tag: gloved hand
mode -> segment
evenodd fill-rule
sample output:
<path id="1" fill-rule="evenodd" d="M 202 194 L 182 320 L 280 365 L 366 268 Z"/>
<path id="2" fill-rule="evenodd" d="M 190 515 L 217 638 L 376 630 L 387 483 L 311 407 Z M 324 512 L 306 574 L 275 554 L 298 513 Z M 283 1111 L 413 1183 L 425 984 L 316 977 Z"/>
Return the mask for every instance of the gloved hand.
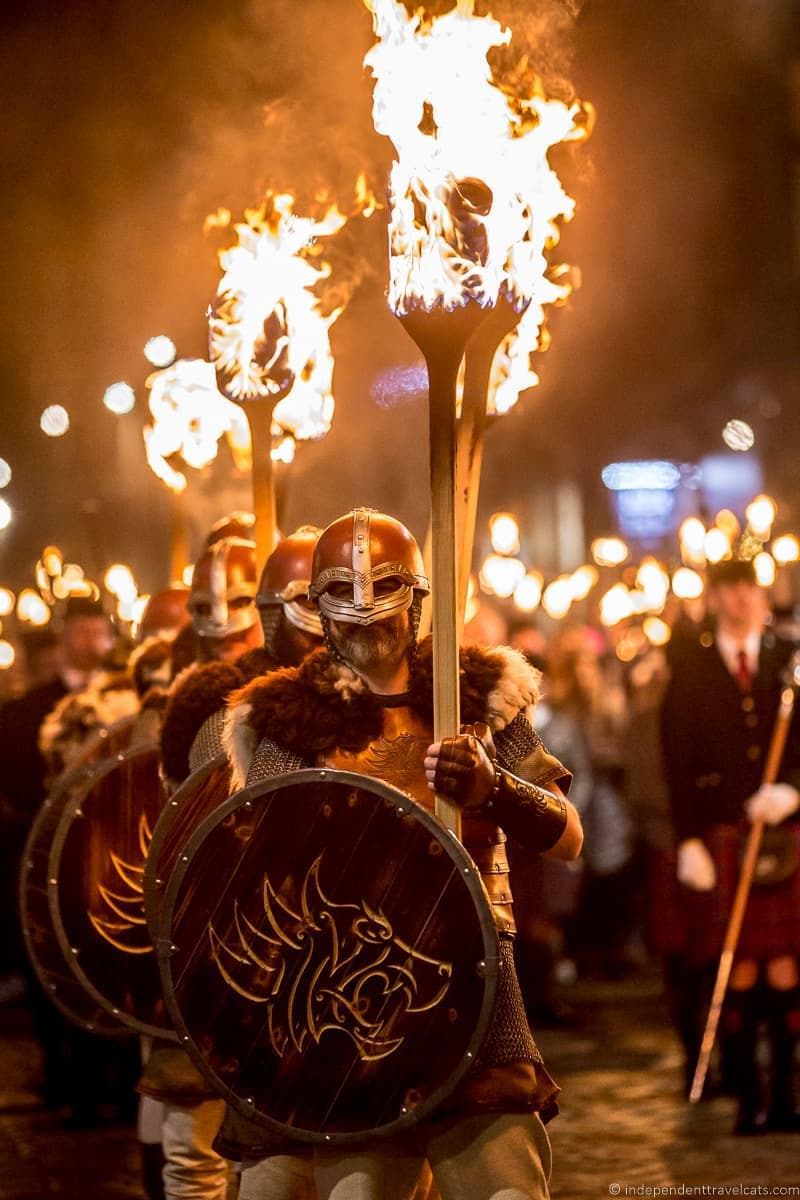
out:
<path id="1" fill-rule="evenodd" d="M 429 789 L 444 797 L 451 799 L 462 808 L 478 808 L 490 797 L 495 781 L 495 767 L 485 744 L 492 749 L 490 732 L 485 725 L 464 726 L 461 734 L 430 745 L 427 751 L 424 764 Z"/>
<path id="2" fill-rule="evenodd" d="M 779 824 L 800 807 L 800 792 L 789 784 L 783 783 L 762 784 L 760 789 L 745 802 L 745 809 L 749 819 L 753 824 L 760 820 L 771 826 Z"/>
<path id="3" fill-rule="evenodd" d="M 680 843 L 677 850 L 677 879 L 684 885 L 695 891 L 709 891 L 716 885 L 716 869 L 710 853 L 700 838 L 690 838 Z"/>

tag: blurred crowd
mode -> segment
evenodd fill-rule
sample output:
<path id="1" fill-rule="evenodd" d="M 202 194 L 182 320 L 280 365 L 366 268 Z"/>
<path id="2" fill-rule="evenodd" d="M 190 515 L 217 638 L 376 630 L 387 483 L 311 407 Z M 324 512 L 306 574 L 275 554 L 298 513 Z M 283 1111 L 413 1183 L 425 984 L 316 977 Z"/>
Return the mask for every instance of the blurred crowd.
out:
<path id="1" fill-rule="evenodd" d="M 549 750 L 575 774 L 569 796 L 581 815 L 585 837 L 582 857 L 572 864 L 540 858 L 515 863 L 511 852 L 518 930 L 518 970 L 532 1027 L 579 1024 L 581 1013 L 565 1001 L 576 979 L 620 980 L 643 971 L 664 970 L 666 1000 L 686 1047 L 688 1067 L 696 1031 L 683 1038 L 680 1009 L 685 981 L 671 975 L 681 958 L 680 938 L 665 898 L 674 891 L 676 842 L 663 748 L 663 704 L 670 677 L 685 648 L 713 635 L 713 613 L 678 613 L 664 646 L 644 644 L 634 656 L 618 653 L 619 632 L 588 625 L 561 625 L 548 637 L 533 619 L 510 619 L 495 605 L 482 601 L 464 630 L 464 642 L 515 647 L 542 672 L 542 695 L 535 724 Z M 85 1045 L 92 1037 L 67 1030 L 64 1020 L 43 998 L 26 960 L 19 928 L 16 883 L 21 846 L 51 781 L 66 764 L 57 747 L 47 743 L 47 716 L 55 706 L 95 686 L 95 702 L 74 714 L 84 736 L 92 725 L 125 713 L 125 664 L 131 647 L 117 637 L 111 622 L 92 602 L 75 601 L 68 608 L 60 627 L 30 634 L 25 645 L 24 672 L 17 673 L 17 695 L 7 698 L 0 709 L 0 788 L 1 868 L 0 1004 L 28 1003 L 48 1061 L 61 1066 L 44 1081 L 44 1100 L 58 1107 L 77 1083 L 72 1064 L 87 1061 Z M 92 1083 L 90 1112 L 71 1096 L 76 1120 L 94 1120 L 97 1095 L 129 1111 L 137 1055 L 105 1041 L 102 1052 L 104 1084 Z M 758 608 L 749 619 L 775 625 L 761 589 L 747 588 Z M 696 1003 L 690 1019 L 697 1022 Z"/>

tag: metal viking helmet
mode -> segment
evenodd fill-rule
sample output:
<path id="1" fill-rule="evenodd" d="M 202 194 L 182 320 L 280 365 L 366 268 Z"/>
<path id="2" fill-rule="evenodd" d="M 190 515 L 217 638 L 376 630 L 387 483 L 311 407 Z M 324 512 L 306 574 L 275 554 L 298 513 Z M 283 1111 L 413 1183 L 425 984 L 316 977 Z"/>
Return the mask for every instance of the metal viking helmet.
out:
<path id="1" fill-rule="evenodd" d="M 189 601 L 189 611 L 195 631 L 201 637 L 223 639 L 233 634 L 245 632 L 258 622 L 258 614 L 255 603 L 257 578 L 255 543 L 238 537 L 225 537 L 204 550 L 195 565 Z"/>
<path id="2" fill-rule="evenodd" d="M 318 602 L 323 617 L 360 625 L 368 625 L 406 611 L 430 591 L 419 546 L 410 531 L 399 521 L 385 514 L 366 508 L 358 508 L 329 525 L 320 536 L 314 555 L 309 596 Z"/>
<path id="3" fill-rule="evenodd" d="M 174 633 L 186 624 L 188 617 L 188 604 L 190 593 L 188 588 L 182 584 L 175 583 L 155 593 L 150 597 L 141 620 L 139 631 L 139 641 L 152 637 L 167 636 Z"/>
<path id="4" fill-rule="evenodd" d="M 208 548 L 224 538 L 235 537 L 250 540 L 254 534 L 255 518 L 254 514 L 241 510 L 234 510 L 217 520 L 209 530 L 204 543 L 204 548 Z"/>
<path id="5" fill-rule="evenodd" d="M 319 613 L 308 601 L 313 555 L 321 530 L 315 526 L 303 525 L 294 532 L 281 540 L 266 562 L 259 585 L 256 601 L 264 628 L 265 642 L 269 646 L 277 618 L 283 613 L 288 621 L 298 629 L 320 639 L 324 636 Z"/>

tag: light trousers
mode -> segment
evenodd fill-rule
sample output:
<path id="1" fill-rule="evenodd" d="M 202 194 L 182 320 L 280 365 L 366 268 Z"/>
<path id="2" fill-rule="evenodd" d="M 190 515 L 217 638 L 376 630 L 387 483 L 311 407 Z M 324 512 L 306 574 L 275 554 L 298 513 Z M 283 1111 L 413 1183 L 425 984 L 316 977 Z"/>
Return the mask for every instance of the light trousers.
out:
<path id="1" fill-rule="evenodd" d="M 316 1148 L 306 1155 L 278 1155 L 244 1164 L 239 1200 L 418 1200 L 438 1194 L 442 1200 L 547 1200 L 552 1160 L 548 1134 L 536 1114 L 491 1113 L 477 1114 L 430 1123 L 396 1137 L 358 1147 Z"/>
<path id="2" fill-rule="evenodd" d="M 224 1100 L 208 1100 L 192 1106 L 183 1106 L 165 1102 L 162 1140 L 165 1162 L 163 1173 L 166 1200 L 226 1200 L 229 1167 L 227 1162 L 212 1149 L 212 1142 L 220 1127 L 224 1111 Z"/>

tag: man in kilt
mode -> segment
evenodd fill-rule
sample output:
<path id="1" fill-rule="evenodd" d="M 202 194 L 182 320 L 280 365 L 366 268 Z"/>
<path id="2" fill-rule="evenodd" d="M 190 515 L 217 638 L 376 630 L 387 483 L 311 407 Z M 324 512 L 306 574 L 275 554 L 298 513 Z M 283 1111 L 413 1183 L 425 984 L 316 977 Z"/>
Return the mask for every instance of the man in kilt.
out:
<path id="1" fill-rule="evenodd" d="M 776 784 L 762 784 L 765 762 L 793 647 L 765 627 L 767 608 L 750 562 L 732 559 L 709 567 L 709 606 L 716 624 L 685 645 L 674 661 L 662 715 L 665 764 L 677 842 L 680 917 L 684 927 L 687 979 L 708 976 L 720 954 L 734 898 L 744 846 L 751 823 L 763 819 L 766 829 L 733 966 L 723 1017 L 726 1069 L 738 1099 L 735 1134 L 800 1130 L 794 1102 L 793 1056 L 800 1029 L 800 870 L 796 867 L 800 850 L 800 724 L 793 722 Z M 768 1088 L 763 1090 L 756 1055 L 760 1021 L 766 1020 L 771 1046 Z"/>
<path id="2" fill-rule="evenodd" d="M 378 777 L 400 788 L 432 811 L 435 788 L 462 808 L 462 840 L 479 868 L 492 905 L 500 936 L 501 960 L 497 1011 L 478 1060 L 435 1116 L 393 1139 L 329 1149 L 315 1146 L 300 1169 L 300 1147 L 228 1111 L 218 1145 L 232 1157 L 244 1159 L 241 1200 L 350 1200 L 411 1200 L 429 1164 L 441 1200 L 480 1200 L 503 1193 L 527 1200 L 546 1200 L 551 1155 L 544 1123 L 557 1112 L 557 1087 L 546 1070 L 526 1022 L 513 956 L 514 925 L 505 835 L 518 844 L 517 864 L 534 852 L 569 861 L 580 852 L 582 837 L 578 813 L 557 787 L 571 776 L 544 748 L 529 719 L 538 693 L 539 675 L 520 654 L 508 647 L 470 648 L 461 652 L 462 735 L 432 744 L 432 656 L 430 639 L 416 644 L 421 602 L 428 589 L 419 548 L 409 531 L 395 518 L 358 508 L 324 530 L 315 550 L 309 596 L 319 604 L 326 645 L 294 670 L 278 671 L 253 681 L 231 697 L 224 734 L 237 784 L 248 784 L 316 764 Z M 286 1160 L 295 1154 L 295 1181 L 287 1179 Z"/>

